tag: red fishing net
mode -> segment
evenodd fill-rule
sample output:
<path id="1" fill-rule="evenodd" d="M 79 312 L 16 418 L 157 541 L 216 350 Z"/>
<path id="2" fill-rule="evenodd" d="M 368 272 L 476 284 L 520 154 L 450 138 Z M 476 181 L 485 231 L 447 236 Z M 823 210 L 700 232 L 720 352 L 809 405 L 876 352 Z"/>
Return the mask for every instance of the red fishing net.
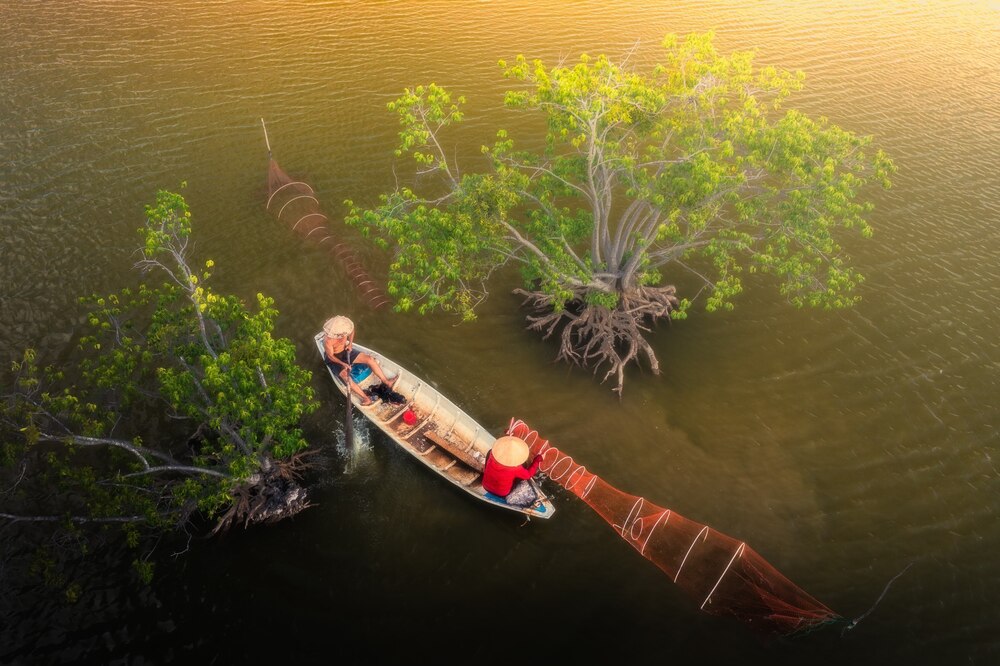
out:
<path id="1" fill-rule="evenodd" d="M 623 492 L 613 487 L 543 439 L 522 421 L 513 419 L 506 433 L 523 439 L 529 446 L 532 455 L 542 455 L 540 470 L 588 504 L 628 543 L 667 574 L 704 611 L 717 615 L 732 616 L 761 631 L 786 635 L 807 631 L 843 618 L 795 585 L 745 543 L 635 496 Z"/>
<path id="2" fill-rule="evenodd" d="M 285 173 L 273 158 L 269 157 L 268 178 L 268 196 L 266 208 L 274 214 L 280 222 L 287 224 L 292 230 L 326 248 L 342 266 L 362 297 L 375 310 L 390 302 L 381 288 L 371 277 L 356 254 L 347 242 L 334 238 L 327 226 L 328 218 L 323 212 L 311 186 L 304 182 L 294 180 Z"/>

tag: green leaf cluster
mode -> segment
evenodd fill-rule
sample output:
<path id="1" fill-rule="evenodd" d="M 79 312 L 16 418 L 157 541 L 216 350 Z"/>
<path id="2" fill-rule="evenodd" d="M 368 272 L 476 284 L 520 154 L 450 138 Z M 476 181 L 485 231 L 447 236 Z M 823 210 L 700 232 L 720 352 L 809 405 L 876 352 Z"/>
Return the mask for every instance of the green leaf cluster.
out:
<path id="1" fill-rule="evenodd" d="M 79 381 L 69 383 L 63 368 L 41 368 L 31 350 L 12 366 L 12 390 L 3 398 L 0 471 L 10 475 L 27 469 L 10 502 L 38 520 L 57 520 L 66 533 L 76 533 L 84 524 L 122 527 L 129 544 L 139 545 L 140 524 L 144 533 L 183 525 L 195 514 L 212 520 L 233 505 L 235 492 L 307 448 L 301 420 L 318 407 L 310 385 L 311 373 L 297 365 L 293 342 L 274 335 L 277 313 L 272 299 L 258 293 L 253 308 L 236 296 L 217 293 L 211 286 L 212 260 L 196 271 L 189 256 L 192 216 L 182 195 L 161 190 L 146 211 L 138 267 L 167 278 L 162 283 L 81 299 L 87 310 L 88 333 L 81 338 L 73 372 Z M 142 578 L 152 574 L 152 564 L 140 557 L 135 569 Z"/>
<path id="2" fill-rule="evenodd" d="M 766 275 L 794 306 L 847 307 L 858 301 L 862 278 L 844 248 L 845 238 L 871 238 L 871 204 L 862 197 L 869 185 L 888 187 L 895 166 L 871 139 L 785 107 L 790 97 L 804 86 L 805 74 L 756 64 L 754 52 L 718 53 L 712 33 L 665 37 L 658 63 L 646 72 L 601 55 L 554 67 L 520 56 L 499 66 L 513 85 L 504 96 L 507 107 L 545 118 L 543 149 L 519 151 L 507 130 L 498 130 L 494 144 L 481 148 L 489 167 L 476 174 L 462 173 L 443 147 L 447 128 L 463 119 L 462 103 L 437 85 L 417 86 L 389 105 L 402 122 L 397 156 L 412 155 L 420 193 L 405 185 L 383 196 L 371 209 L 349 202 L 349 221 L 393 251 L 390 291 L 399 309 L 446 310 L 470 319 L 487 292 L 487 280 L 500 265 L 517 262 L 526 285 L 549 295 L 557 311 L 572 299 L 614 308 L 622 295 L 686 274 L 702 281 L 705 309 L 731 309 L 742 292 L 746 273 Z M 683 300 L 677 318 L 690 308 L 691 300 Z"/>

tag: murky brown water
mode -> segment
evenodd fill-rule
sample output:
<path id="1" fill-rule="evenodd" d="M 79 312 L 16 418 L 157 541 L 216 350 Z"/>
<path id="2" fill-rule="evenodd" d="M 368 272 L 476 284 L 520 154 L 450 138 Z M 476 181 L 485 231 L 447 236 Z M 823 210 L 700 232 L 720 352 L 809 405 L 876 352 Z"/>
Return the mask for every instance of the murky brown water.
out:
<path id="1" fill-rule="evenodd" d="M 338 463 L 315 507 L 292 522 L 202 546 L 160 574 L 157 606 L 104 597 L 56 624 L 25 618 L 6 654 L 62 659 L 97 663 L 250 662 L 281 653 L 298 664 L 348 660 L 345 651 L 360 651 L 357 663 L 497 661 L 482 645 L 491 631 L 524 637 L 532 662 L 677 661 L 684 663 L 983 664 L 1000 662 L 1000 560 L 997 381 L 1000 278 L 1000 11 L 996 2 L 865 3 L 833 0 L 724 2 L 257 2 L 0 0 L 0 341 L 5 357 L 34 344 L 50 358 L 69 358 L 81 315 L 74 297 L 137 280 L 129 268 L 144 203 L 181 182 L 196 217 L 198 254 L 216 259 L 218 289 L 275 296 L 283 329 L 312 363 L 312 335 L 332 312 L 351 313 L 366 341 L 421 373 L 497 432 L 516 415 L 614 485 L 745 540 L 809 592 L 848 617 L 867 611 L 890 578 L 912 563 L 873 614 L 849 633 L 763 646 L 740 629 L 702 615 L 585 506 L 565 496 L 553 520 L 526 525 L 468 500 L 405 457 L 373 430 L 353 454 L 338 445 L 342 404 L 317 373 L 317 386 L 329 404 L 319 419 L 316 439 L 335 451 Z M 587 373 L 551 363 L 556 347 L 524 331 L 518 303 L 501 280 L 477 323 L 457 327 L 452 319 L 366 312 L 329 258 L 276 224 L 262 206 L 266 155 L 259 119 L 266 118 L 275 156 L 285 169 L 312 182 L 328 212 L 340 216 L 344 198 L 370 202 L 391 183 L 395 122 L 384 106 L 405 86 L 434 81 L 468 97 L 470 122 L 456 140 L 473 149 L 515 118 L 502 109 L 498 60 L 521 53 L 551 62 L 585 52 L 653 59 L 663 33 L 712 30 L 721 49 L 757 48 L 759 61 L 806 70 L 809 86 L 794 105 L 858 132 L 874 134 L 900 167 L 894 189 L 877 200 L 875 241 L 856 247 L 855 258 L 868 278 L 861 307 L 846 313 L 795 312 L 767 289 L 748 292 L 734 314 L 692 316 L 655 337 L 664 376 L 631 370 L 622 405 Z M 509 585 L 510 604 L 491 611 L 480 599 Z"/>

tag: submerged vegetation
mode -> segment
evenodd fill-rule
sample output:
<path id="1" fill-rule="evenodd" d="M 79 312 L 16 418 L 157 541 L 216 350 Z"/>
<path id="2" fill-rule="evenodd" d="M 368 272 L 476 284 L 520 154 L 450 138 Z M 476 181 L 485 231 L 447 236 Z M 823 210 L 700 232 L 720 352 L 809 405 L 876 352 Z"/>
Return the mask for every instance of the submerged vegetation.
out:
<path id="1" fill-rule="evenodd" d="M 506 93 L 506 105 L 544 118 L 545 132 L 541 150 L 519 150 L 508 132 L 500 129 L 492 146 L 482 147 L 488 166 L 479 172 L 462 171 L 446 146 L 447 128 L 463 120 L 463 100 L 434 84 L 418 86 L 388 105 L 402 123 L 397 156 L 410 155 L 416 162 L 415 184 L 382 195 L 379 205 L 368 208 L 350 202 L 349 221 L 393 250 L 389 290 L 398 310 L 450 310 L 468 321 L 488 293 L 488 281 L 498 268 L 512 263 L 520 267 L 530 329 L 560 337 L 559 358 L 614 375 L 620 395 L 626 365 L 643 357 L 657 374 L 659 365 L 646 336 L 657 321 L 683 318 L 700 296 L 707 311 L 733 308 L 749 273 L 767 274 L 791 305 L 839 308 L 854 305 L 862 278 L 842 248 L 842 237 L 873 235 L 866 218 L 872 206 L 859 198 L 868 184 L 888 186 L 893 164 L 870 140 L 783 106 L 803 84 L 803 74 L 755 65 L 752 52 L 717 53 L 711 33 L 665 38 L 660 62 L 647 73 L 602 56 L 582 56 L 575 65 L 550 67 L 523 57 L 500 63 L 504 76 L 519 85 Z M 695 295 L 680 295 L 668 279 L 683 272 L 703 285 Z"/>

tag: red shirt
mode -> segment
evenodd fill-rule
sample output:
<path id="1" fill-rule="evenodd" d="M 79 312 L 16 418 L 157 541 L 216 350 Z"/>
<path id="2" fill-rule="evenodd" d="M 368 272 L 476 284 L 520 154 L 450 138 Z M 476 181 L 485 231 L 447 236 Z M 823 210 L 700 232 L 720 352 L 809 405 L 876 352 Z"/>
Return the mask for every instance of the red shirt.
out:
<path id="1" fill-rule="evenodd" d="M 523 465 L 511 466 L 506 466 L 496 461 L 489 451 L 484 469 L 482 484 L 485 490 L 500 497 L 506 497 L 511 491 L 516 480 L 530 478 L 537 472 L 542 456 L 535 456 L 530 467 L 526 469 Z"/>

